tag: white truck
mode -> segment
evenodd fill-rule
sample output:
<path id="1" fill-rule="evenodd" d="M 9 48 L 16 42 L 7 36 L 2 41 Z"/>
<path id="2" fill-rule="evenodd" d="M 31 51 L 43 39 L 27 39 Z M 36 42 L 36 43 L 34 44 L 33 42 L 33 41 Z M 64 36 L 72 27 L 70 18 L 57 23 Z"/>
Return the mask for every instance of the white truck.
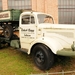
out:
<path id="1" fill-rule="evenodd" d="M 3 42 L 3 44 L 7 43 L 10 44 L 11 47 L 16 48 L 27 53 L 28 54 L 32 54 L 32 55 L 34 62 L 39 69 L 46 70 L 50 69 L 52 67 L 54 60 L 54 55 L 69 56 L 75 56 L 75 25 L 58 24 L 54 24 L 54 21 L 52 16 L 48 14 L 39 12 L 28 11 L 26 12 L 27 11 L 23 12 L 20 14 L 19 23 L 18 28 L 19 26 L 19 38 L 17 35 L 13 35 L 11 39 L 7 38 L 3 33 L 0 37 L 0 41 L 1 45 Z M 3 32 L 6 34 L 10 34 L 9 32 L 10 30 L 6 27 L 5 31 Z M 9 25 L 10 25 L 9 21 L 8 24 Z"/>

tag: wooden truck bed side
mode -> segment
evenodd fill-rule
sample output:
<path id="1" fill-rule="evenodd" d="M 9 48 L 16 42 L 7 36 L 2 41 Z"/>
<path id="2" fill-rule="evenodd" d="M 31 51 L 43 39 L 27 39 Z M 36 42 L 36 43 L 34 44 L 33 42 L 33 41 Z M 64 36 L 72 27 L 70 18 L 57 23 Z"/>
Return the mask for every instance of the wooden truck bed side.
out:
<path id="1" fill-rule="evenodd" d="M 11 9 L 13 10 L 5 10 L 0 12 L 0 22 L 4 22 L 13 21 L 19 21 L 20 13 L 21 15 L 21 10 Z"/>

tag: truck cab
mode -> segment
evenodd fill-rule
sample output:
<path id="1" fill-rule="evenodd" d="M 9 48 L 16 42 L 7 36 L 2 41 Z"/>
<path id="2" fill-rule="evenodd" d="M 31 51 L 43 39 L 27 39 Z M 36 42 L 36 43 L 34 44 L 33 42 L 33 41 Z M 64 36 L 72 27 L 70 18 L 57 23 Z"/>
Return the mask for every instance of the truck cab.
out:
<path id="1" fill-rule="evenodd" d="M 47 22 L 45 21 L 49 21 L 49 23 L 55 23 L 53 22 L 53 18 L 52 17 L 47 15 L 43 13 L 31 12 L 25 12 L 21 14 L 20 21 L 20 25 L 19 23 L 20 27 L 19 26 L 20 30 L 20 37 L 21 47 L 24 48 L 28 49 L 30 45 L 31 48 L 33 44 L 40 43 L 43 41 L 41 39 L 38 43 L 38 40 L 44 37 L 42 33 L 42 29 L 39 27 L 42 23 L 43 24 Z M 30 54 L 30 51 L 28 51 L 28 54 Z M 48 19 L 49 20 L 47 20 L 47 19 Z M 50 22 L 50 21 L 51 21 L 52 22 Z M 26 46 L 25 47 L 25 45 L 26 45 Z"/>

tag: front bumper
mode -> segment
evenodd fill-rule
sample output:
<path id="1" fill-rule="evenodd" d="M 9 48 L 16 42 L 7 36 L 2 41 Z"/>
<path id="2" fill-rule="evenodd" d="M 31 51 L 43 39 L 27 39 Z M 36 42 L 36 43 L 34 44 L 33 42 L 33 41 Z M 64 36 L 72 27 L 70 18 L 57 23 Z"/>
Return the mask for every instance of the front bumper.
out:
<path id="1" fill-rule="evenodd" d="M 57 55 L 66 56 L 75 56 L 75 51 L 74 51 L 71 49 L 64 49 L 57 51 Z"/>

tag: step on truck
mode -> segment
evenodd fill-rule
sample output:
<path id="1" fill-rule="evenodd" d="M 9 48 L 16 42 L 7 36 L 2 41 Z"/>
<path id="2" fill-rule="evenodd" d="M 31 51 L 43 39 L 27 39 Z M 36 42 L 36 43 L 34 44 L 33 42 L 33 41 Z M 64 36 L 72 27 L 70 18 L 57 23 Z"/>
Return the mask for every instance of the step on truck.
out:
<path id="1" fill-rule="evenodd" d="M 43 70 L 47 70 L 51 68 L 54 62 L 54 57 L 55 55 L 66 56 L 75 56 L 75 25 L 67 24 L 54 24 L 54 20 L 52 16 L 48 14 L 40 12 L 28 11 L 23 11 L 23 12 L 20 10 L 10 10 L 6 11 L 0 12 L 0 26 L 1 26 L 3 31 L 0 36 L 0 47 L 2 43 L 3 44 L 7 43 L 12 47 L 27 53 L 28 54 L 32 54 L 33 60 L 35 64 L 39 69 Z M 19 35 L 18 36 L 14 34 L 16 28 L 18 28 Z"/>

